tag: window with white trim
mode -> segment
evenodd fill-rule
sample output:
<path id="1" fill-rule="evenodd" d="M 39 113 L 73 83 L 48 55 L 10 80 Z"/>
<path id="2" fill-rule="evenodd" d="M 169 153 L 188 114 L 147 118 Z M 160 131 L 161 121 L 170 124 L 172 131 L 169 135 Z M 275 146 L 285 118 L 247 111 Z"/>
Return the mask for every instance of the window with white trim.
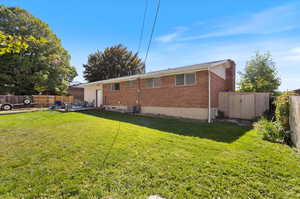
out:
<path id="1" fill-rule="evenodd" d="M 135 84 L 135 80 L 131 80 L 133 81 L 128 81 L 127 83 L 128 87 L 133 87 Z"/>
<path id="2" fill-rule="evenodd" d="M 176 75 L 176 86 L 187 85 L 192 85 L 196 84 L 196 73 L 186 73 L 188 74 L 184 74 Z"/>
<path id="3" fill-rule="evenodd" d="M 111 84 L 111 91 L 115 91 L 120 90 L 120 83 L 115 83 Z"/>
<path id="4" fill-rule="evenodd" d="M 160 78 L 149 78 L 151 79 L 147 79 L 146 82 L 146 87 L 149 88 L 159 88 L 160 86 Z"/>

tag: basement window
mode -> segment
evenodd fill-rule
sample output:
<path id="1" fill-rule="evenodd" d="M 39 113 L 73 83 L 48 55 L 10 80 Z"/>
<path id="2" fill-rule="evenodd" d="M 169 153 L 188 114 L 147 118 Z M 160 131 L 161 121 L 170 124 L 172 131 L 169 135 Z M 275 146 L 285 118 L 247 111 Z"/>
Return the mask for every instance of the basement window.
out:
<path id="1" fill-rule="evenodd" d="M 159 88 L 160 86 L 160 78 L 150 78 L 152 79 L 147 79 L 146 82 L 146 87 L 149 88 Z"/>
<path id="2" fill-rule="evenodd" d="M 192 85 L 196 84 L 196 73 L 186 73 L 188 74 L 184 74 L 176 75 L 176 86 Z"/>
<path id="3" fill-rule="evenodd" d="M 114 91 L 120 90 L 120 83 L 115 83 L 111 84 L 111 90 Z"/>

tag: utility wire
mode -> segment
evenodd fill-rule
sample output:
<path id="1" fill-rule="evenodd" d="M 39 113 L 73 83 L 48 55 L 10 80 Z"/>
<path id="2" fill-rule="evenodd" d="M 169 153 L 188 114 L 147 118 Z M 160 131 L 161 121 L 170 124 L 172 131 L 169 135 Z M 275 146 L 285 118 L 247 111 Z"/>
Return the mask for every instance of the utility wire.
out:
<path id="1" fill-rule="evenodd" d="M 110 146 L 108 151 L 103 160 L 102 164 L 102 168 L 104 168 L 106 161 L 108 158 L 117 139 L 117 136 L 118 138 L 120 132 L 121 120 L 119 120 L 118 123 L 118 128 L 116 133 L 111 144 L 111 146 Z"/>
<path id="2" fill-rule="evenodd" d="M 141 47 L 144 34 L 145 21 L 146 19 L 148 8 L 148 0 L 145 0 L 145 6 L 143 18 L 141 30 L 139 41 L 137 53 L 137 55 L 140 51 Z"/>
<path id="3" fill-rule="evenodd" d="M 158 0 L 158 4 L 157 7 L 154 21 L 151 32 L 150 38 L 147 49 L 146 55 L 144 60 L 144 64 L 146 62 L 148 55 L 150 47 L 153 37 L 153 36 L 155 29 L 156 24 L 159 13 L 160 7 L 160 0 Z M 110 154 L 113 147 L 116 141 L 118 136 L 119 136 L 120 130 L 121 121 L 119 121 L 119 123 L 117 131 L 114 137 L 111 145 L 108 151 L 103 160 L 102 164 L 102 168 L 104 167 L 107 159 Z M 146 14 L 146 13 L 148 9 L 148 0 L 146 0 L 146 4 L 144 13 L 144 17 L 143 21 L 141 34 L 139 43 L 139 47 L 138 52 L 139 52 L 143 35 L 145 22 Z"/>
<path id="4" fill-rule="evenodd" d="M 160 7 L 160 0 L 158 0 L 157 9 L 156 8 L 156 13 L 154 21 L 151 32 L 150 38 L 147 49 L 146 54 L 144 61 L 144 63 L 145 65 L 148 57 L 148 55 L 149 51 L 153 37 L 153 36 L 155 29 L 156 24 L 159 13 Z"/>

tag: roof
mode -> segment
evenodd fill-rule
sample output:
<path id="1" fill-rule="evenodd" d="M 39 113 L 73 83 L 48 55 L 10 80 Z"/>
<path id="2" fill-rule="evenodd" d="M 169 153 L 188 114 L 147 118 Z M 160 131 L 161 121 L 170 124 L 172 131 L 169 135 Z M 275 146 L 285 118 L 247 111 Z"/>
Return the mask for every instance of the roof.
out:
<path id="1" fill-rule="evenodd" d="M 300 89 L 296 89 L 296 90 L 293 91 L 300 94 Z"/>
<path id="2" fill-rule="evenodd" d="M 165 76 L 183 73 L 186 72 L 194 72 L 204 70 L 208 70 L 208 68 L 213 68 L 213 67 L 221 65 L 227 62 L 231 62 L 231 60 L 227 59 L 229 60 L 222 60 L 192 65 L 179 67 L 162 70 L 140 74 L 130 76 L 126 76 L 122 77 L 109 79 L 105 80 L 97 81 L 84 84 L 84 86 L 86 85 L 99 84 L 113 83 L 125 81 L 130 81 L 138 79 L 152 78 Z"/>
<path id="3" fill-rule="evenodd" d="M 77 83 L 79 84 L 74 84 L 69 86 L 69 88 L 84 88 L 84 83 Z"/>

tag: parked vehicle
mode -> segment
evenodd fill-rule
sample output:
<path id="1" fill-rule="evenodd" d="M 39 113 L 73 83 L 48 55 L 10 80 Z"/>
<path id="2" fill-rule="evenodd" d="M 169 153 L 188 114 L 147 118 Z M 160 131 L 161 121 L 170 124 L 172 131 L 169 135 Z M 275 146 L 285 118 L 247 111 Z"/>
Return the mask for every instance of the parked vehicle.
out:
<path id="1" fill-rule="evenodd" d="M 0 109 L 3 110 L 10 110 L 18 106 L 21 106 L 28 105 L 32 104 L 32 97 L 28 96 L 23 96 L 5 95 L 0 95 Z"/>

